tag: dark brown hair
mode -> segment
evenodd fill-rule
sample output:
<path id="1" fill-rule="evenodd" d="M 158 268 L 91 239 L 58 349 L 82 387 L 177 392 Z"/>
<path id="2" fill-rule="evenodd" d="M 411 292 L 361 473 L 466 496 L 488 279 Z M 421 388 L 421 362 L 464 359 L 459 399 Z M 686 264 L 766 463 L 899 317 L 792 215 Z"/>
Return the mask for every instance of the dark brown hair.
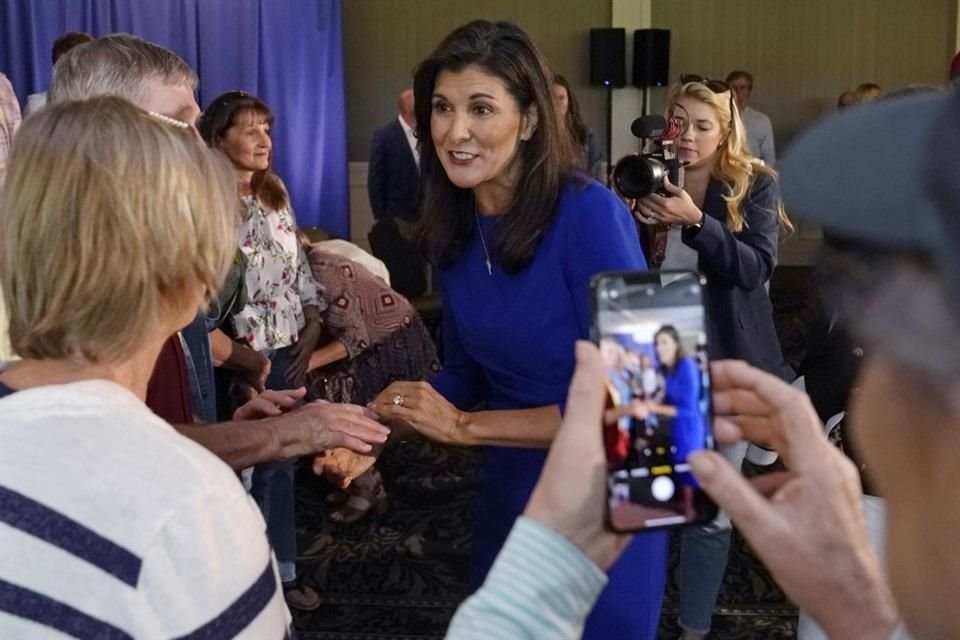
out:
<path id="1" fill-rule="evenodd" d="M 60 57 L 71 49 L 79 45 L 91 42 L 95 39 L 90 35 L 83 32 L 69 32 L 55 40 L 52 46 L 51 57 L 53 65 L 57 62 Z"/>
<path id="2" fill-rule="evenodd" d="M 198 131 L 209 147 L 217 148 L 217 143 L 225 136 L 227 131 L 237 123 L 238 116 L 248 112 L 264 117 L 271 127 L 275 118 L 267 105 L 257 97 L 242 91 L 231 91 L 220 95 L 211 102 L 197 123 Z M 251 188 L 255 197 L 269 209 L 276 211 L 289 207 L 289 197 L 281 179 L 272 171 L 272 155 L 267 170 L 255 171 L 251 181 Z"/>
<path id="3" fill-rule="evenodd" d="M 554 77 L 554 84 L 561 86 L 565 89 L 567 96 L 568 107 L 565 119 L 565 123 L 569 131 L 578 150 L 587 144 L 587 128 L 582 118 L 580 111 L 578 102 L 572 89 L 565 77 L 557 73 Z"/>
<path id="4" fill-rule="evenodd" d="M 656 340 L 661 334 L 669 336 L 677 346 L 677 350 L 672 365 L 667 365 L 667 363 L 659 362 L 661 371 L 665 373 L 670 373 L 676 370 L 682 358 L 686 356 L 678 331 L 673 325 L 664 325 L 654 334 L 654 347 L 656 343 Z"/>
<path id="5" fill-rule="evenodd" d="M 744 70 L 734 70 L 729 73 L 726 77 L 726 83 L 729 85 L 736 81 L 736 80 L 740 78 L 744 78 L 749 84 L 752 90 L 754 83 L 753 75 L 749 72 Z"/>
<path id="6" fill-rule="evenodd" d="M 475 198 L 472 190 L 458 188 L 448 178 L 439 160 L 431 135 L 431 119 L 434 89 L 437 77 L 443 71 L 458 72 L 473 66 L 500 79 L 522 113 L 537 109 L 538 123 L 530 139 L 522 143 L 517 151 L 521 180 L 509 208 L 501 217 L 495 237 L 489 242 L 493 259 L 508 273 L 517 273 L 531 262 L 542 238 L 554 218 L 556 204 L 562 184 L 574 174 L 575 154 L 570 136 L 565 132 L 552 95 L 553 76 L 543 56 L 525 32 L 511 23 L 479 20 L 460 27 L 449 34 L 429 57 L 418 65 L 414 73 L 415 110 L 420 151 L 420 208 L 417 238 L 424 253 L 439 266 L 447 266 L 457 260 L 475 231 Z"/>

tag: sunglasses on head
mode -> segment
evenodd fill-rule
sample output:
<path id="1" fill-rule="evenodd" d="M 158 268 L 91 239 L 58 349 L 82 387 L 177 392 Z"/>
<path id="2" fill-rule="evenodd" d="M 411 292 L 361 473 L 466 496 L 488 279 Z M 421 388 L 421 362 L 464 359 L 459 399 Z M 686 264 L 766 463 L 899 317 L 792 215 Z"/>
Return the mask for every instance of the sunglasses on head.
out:
<path id="1" fill-rule="evenodd" d="M 717 80 L 694 74 L 684 74 L 680 76 L 680 84 L 697 83 L 702 84 L 715 94 L 729 92 L 729 104 L 731 124 L 732 126 L 734 111 L 734 102 L 732 89 L 728 83 L 721 80 Z"/>
<path id="2" fill-rule="evenodd" d="M 693 82 L 702 84 L 715 93 L 722 93 L 730 90 L 730 85 L 726 82 L 721 80 L 717 80 L 694 74 L 685 74 L 680 76 L 680 81 L 682 84 L 695 83 Z"/>

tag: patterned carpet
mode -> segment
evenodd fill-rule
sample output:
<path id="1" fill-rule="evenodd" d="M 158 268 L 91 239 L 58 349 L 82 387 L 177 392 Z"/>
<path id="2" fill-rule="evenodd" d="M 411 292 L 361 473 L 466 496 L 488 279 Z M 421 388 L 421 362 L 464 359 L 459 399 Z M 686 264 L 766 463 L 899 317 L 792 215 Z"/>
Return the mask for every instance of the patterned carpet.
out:
<path id="1" fill-rule="evenodd" d="M 307 581 L 320 590 L 325 604 L 312 613 L 295 612 L 294 621 L 300 640 L 431 640 L 442 638 L 453 612 L 466 594 L 467 559 L 470 540 L 470 504 L 476 459 L 473 451 L 414 440 L 386 451 L 379 464 L 389 495 L 389 509 L 352 525 L 336 525 L 328 520 L 323 498 L 330 488 L 306 469 L 298 478 L 297 498 L 301 559 Z M 736 534 L 724 586 L 715 613 L 711 638 L 718 640 L 777 640 L 795 637 L 796 612 Z M 779 269 L 771 286 L 777 324 L 787 360 L 795 366 L 803 357 L 805 320 L 811 312 L 810 279 L 807 269 Z M 678 638 L 676 584 L 671 578 L 664 600 L 660 638 Z M 671 567 L 676 566 L 676 548 L 671 548 Z"/>
<path id="2" fill-rule="evenodd" d="M 352 525 L 336 525 L 327 520 L 323 497 L 330 488 L 304 470 L 298 481 L 298 519 L 300 527 L 301 560 L 308 581 L 322 593 L 324 604 L 317 612 L 295 612 L 296 631 L 302 640 L 421 640 L 442 638 L 450 617 L 466 594 L 467 561 L 470 538 L 470 505 L 475 458 L 472 450 L 441 446 L 423 441 L 412 441 L 385 452 L 380 464 L 389 495 L 389 509 Z M 736 538 L 725 583 L 715 615 L 712 638 L 746 640 L 793 638 L 797 614 L 740 540 Z M 675 638 L 680 634 L 676 626 L 676 586 L 670 581 L 664 602 L 660 638 Z"/>

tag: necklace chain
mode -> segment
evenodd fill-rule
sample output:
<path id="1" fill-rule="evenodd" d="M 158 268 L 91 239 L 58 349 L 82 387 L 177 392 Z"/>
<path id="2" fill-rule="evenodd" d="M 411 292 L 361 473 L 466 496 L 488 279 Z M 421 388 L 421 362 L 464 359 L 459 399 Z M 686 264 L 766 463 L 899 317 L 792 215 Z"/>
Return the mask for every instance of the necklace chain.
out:
<path id="1" fill-rule="evenodd" d="M 485 262 L 489 276 L 492 276 L 492 262 L 485 240 L 479 217 L 478 209 L 475 202 L 475 219 L 483 250 L 486 258 Z"/>

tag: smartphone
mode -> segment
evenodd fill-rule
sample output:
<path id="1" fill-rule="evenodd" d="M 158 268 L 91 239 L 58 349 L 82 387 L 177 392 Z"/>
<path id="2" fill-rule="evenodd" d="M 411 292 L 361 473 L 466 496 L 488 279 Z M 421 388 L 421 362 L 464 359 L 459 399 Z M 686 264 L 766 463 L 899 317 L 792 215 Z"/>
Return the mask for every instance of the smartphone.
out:
<path id="1" fill-rule="evenodd" d="M 692 475 L 686 456 L 693 451 L 714 447 L 707 340 L 703 296 L 704 278 L 695 272 L 615 272 L 598 274 L 592 280 L 593 333 L 606 367 L 608 407 L 616 418 L 603 426 L 607 463 L 606 525 L 615 532 L 632 532 L 708 522 L 715 519 L 719 510 Z"/>

